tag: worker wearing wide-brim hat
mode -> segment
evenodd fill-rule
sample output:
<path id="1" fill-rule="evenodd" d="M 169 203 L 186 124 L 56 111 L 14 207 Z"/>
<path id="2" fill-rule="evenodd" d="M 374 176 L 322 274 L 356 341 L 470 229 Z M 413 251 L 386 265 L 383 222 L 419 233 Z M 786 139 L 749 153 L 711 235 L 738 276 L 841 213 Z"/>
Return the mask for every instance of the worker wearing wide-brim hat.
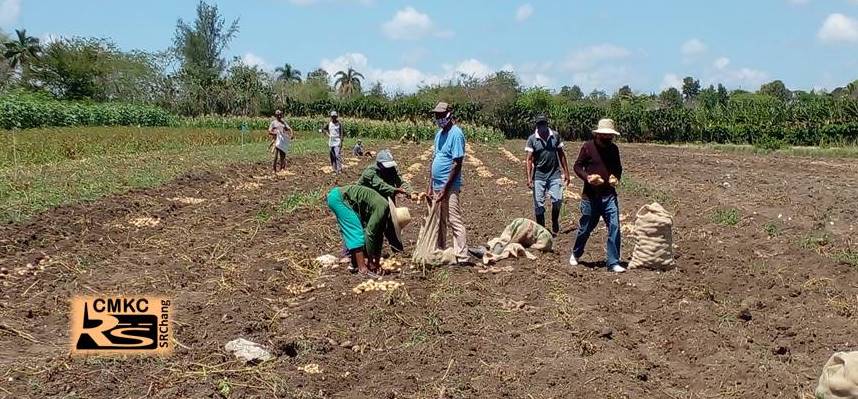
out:
<path id="1" fill-rule="evenodd" d="M 401 242 L 401 230 L 410 223 L 411 219 L 408 208 L 396 207 L 390 199 L 386 199 L 371 188 L 358 185 L 349 185 L 341 187 L 335 187 L 330 190 L 327 196 L 327 204 L 336 217 L 337 223 L 346 248 L 351 258 L 352 264 L 361 274 L 372 274 L 380 271 L 380 261 L 384 236 L 392 237 Z"/>
<path id="2" fill-rule="evenodd" d="M 615 272 L 622 272 L 626 270 L 620 263 L 621 239 L 619 221 L 619 205 L 616 188 L 622 176 L 622 167 L 619 150 L 613 140 L 620 135 L 612 119 L 601 119 L 593 133 L 593 139 L 583 144 L 573 168 L 576 175 L 585 182 L 580 206 L 581 217 L 575 243 L 569 261 L 570 265 L 577 266 L 590 236 L 601 218 L 605 220 L 608 233 L 606 248 L 608 269 Z"/>
<path id="3" fill-rule="evenodd" d="M 396 163 L 390 150 L 384 149 L 378 152 L 375 163 L 366 167 L 363 171 L 358 181 L 359 185 L 373 189 L 383 197 L 392 200 L 395 204 L 397 195 L 404 195 L 415 202 L 419 197 L 414 191 L 409 183 L 403 180 L 399 174 Z M 402 242 L 392 235 L 388 234 L 386 237 L 391 247 L 396 251 L 402 251 L 403 247 Z"/>

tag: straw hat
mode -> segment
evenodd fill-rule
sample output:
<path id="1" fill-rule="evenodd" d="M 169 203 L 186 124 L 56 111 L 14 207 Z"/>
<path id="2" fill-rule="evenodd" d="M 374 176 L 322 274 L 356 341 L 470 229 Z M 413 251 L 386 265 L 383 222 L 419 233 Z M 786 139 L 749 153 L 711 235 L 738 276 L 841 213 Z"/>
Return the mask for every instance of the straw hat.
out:
<path id="1" fill-rule="evenodd" d="M 615 122 L 611 119 L 601 119 L 598 123 L 597 129 L 593 131 L 593 133 L 602 134 L 610 134 L 619 136 L 620 134 L 615 128 Z"/>
<path id="2" fill-rule="evenodd" d="M 391 218 L 393 223 L 395 233 L 398 240 L 402 243 L 401 230 L 408 225 L 412 221 L 409 209 L 406 207 L 398 207 L 393 203 L 392 199 L 388 198 L 388 203 L 390 211 Z"/>

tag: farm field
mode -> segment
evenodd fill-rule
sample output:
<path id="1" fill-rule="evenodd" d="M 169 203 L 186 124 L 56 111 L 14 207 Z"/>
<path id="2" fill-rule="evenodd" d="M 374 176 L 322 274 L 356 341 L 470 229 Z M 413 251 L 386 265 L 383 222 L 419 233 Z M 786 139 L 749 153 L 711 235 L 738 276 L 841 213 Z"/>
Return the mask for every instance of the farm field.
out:
<path id="1" fill-rule="evenodd" d="M 384 278 L 404 284 L 391 292 L 352 292 L 364 279 L 347 273 L 344 267 L 326 268 L 311 261 L 322 254 L 337 254 L 341 245 L 334 218 L 319 199 L 337 180 L 323 170 L 328 157 L 310 149 L 291 158 L 290 173 L 272 177 L 263 144 L 251 144 L 232 157 L 217 157 L 223 147 L 206 148 L 207 163 L 181 164 L 147 184 L 121 184 L 93 195 L 86 203 L 63 205 L 60 200 L 29 208 L 34 216 L 0 226 L 0 264 L 9 269 L 0 282 L 0 397 L 101 398 L 127 397 L 440 398 L 504 397 L 695 398 L 811 398 L 821 367 L 833 352 L 855 346 L 855 319 L 858 315 L 858 247 L 853 240 L 858 219 L 858 164 L 852 159 L 747 154 L 699 148 L 620 144 L 625 171 L 620 197 L 624 226 L 632 225 L 637 208 L 656 199 L 676 214 L 674 233 L 679 269 L 664 273 L 636 270 L 620 275 L 586 267 L 571 268 L 566 263 L 578 217 L 577 202 L 570 196 L 556 253 L 499 263 L 513 270 L 470 268 L 409 269 Z M 174 298 L 177 350 L 167 358 L 77 358 L 68 356 L 68 298 L 85 293 L 158 293 Z M 523 140 L 497 144 L 472 144 L 465 166 L 463 199 L 470 246 L 498 235 L 514 217 L 532 217 L 530 194 L 523 180 Z M 369 147 L 391 147 L 399 163 L 419 188 L 425 185 L 429 145 L 388 142 Z M 239 336 L 270 347 L 278 358 L 257 366 L 244 365 L 222 347 Z M 583 260 L 596 267 L 603 254 L 604 229 L 598 229 Z M 346 171 L 339 183 L 353 182 L 370 159 L 346 158 Z M 627 260 L 634 244 L 624 228 L 623 258 Z M 405 240 L 415 243 L 419 222 L 405 231 Z M 424 204 L 409 204 L 413 215 L 425 213 Z M 160 153 L 168 164 L 178 152 Z M 579 143 L 568 143 L 570 155 L 576 153 Z M 50 164 L 39 164 L 38 171 L 50 171 Z"/>

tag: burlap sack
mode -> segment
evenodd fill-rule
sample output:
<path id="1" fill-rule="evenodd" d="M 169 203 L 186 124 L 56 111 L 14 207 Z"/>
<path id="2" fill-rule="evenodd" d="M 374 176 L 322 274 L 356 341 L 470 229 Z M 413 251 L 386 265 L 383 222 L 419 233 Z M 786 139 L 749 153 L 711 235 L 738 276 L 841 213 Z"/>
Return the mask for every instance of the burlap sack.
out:
<path id="1" fill-rule="evenodd" d="M 507 245 L 497 254 L 488 251 L 483 257 L 483 263 L 486 265 L 505 259 L 512 257 L 514 258 L 518 258 L 523 256 L 530 260 L 535 260 L 538 258 L 526 249 L 520 244 L 516 243 L 512 243 Z"/>
<path id="2" fill-rule="evenodd" d="M 823 368 L 815 394 L 817 399 L 858 399 L 858 352 L 838 352 L 831 356 Z"/>
<path id="3" fill-rule="evenodd" d="M 644 268 L 656 270 L 669 270 L 675 267 L 675 262 L 673 254 L 673 245 L 672 232 L 673 218 L 659 203 L 653 203 L 644 206 L 637 212 L 634 231 L 636 242 L 629 268 Z"/>
<path id="4" fill-rule="evenodd" d="M 552 250 L 553 244 L 553 239 L 550 232 L 545 228 L 534 221 L 524 218 L 519 218 L 513 220 L 504 230 L 500 236 L 490 240 L 487 244 L 489 250 L 483 257 L 483 263 L 488 264 L 511 257 L 519 257 L 523 255 L 532 260 L 537 258 L 525 249 L 528 248 L 547 252 Z"/>
<path id="5" fill-rule="evenodd" d="M 457 261 L 453 248 L 442 250 L 436 248 L 440 225 L 440 207 L 435 201 L 430 208 L 429 213 L 420 229 L 417 242 L 412 257 L 412 261 L 415 265 L 426 266 L 455 265 Z"/>

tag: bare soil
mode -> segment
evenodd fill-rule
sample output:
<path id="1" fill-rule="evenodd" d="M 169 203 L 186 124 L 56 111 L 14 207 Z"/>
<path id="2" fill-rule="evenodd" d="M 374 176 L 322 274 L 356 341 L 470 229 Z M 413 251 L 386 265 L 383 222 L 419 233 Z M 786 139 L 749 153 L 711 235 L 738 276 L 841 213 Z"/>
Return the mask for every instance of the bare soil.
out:
<path id="1" fill-rule="evenodd" d="M 624 224 L 633 223 L 636 209 L 657 198 L 676 214 L 675 239 L 679 268 L 663 273 L 641 270 L 614 275 L 603 270 L 604 229 L 596 230 L 584 259 L 590 267 L 571 268 L 566 262 L 578 216 L 574 199 L 563 217 L 567 231 L 556 242 L 557 254 L 540 254 L 538 261 L 505 260 L 494 273 L 479 273 L 477 268 L 410 269 L 384 278 L 404 284 L 394 291 L 352 292 L 364 280 L 341 267 L 324 268 L 311 261 L 322 254 L 339 254 L 340 242 L 334 219 L 318 197 L 337 182 L 322 170 L 328 157 L 301 157 L 290 160 L 293 174 L 272 178 L 265 163 L 188 174 L 166 185 L 48 211 L 22 224 L 0 226 L 0 264 L 8 270 L 0 279 L 0 398 L 262 397 L 305 398 L 641 398 L 810 398 L 822 365 L 834 351 L 855 349 L 858 302 L 858 272 L 835 256 L 847 249 L 855 251 L 856 199 L 858 195 L 858 162 L 847 160 L 728 154 L 708 150 L 644 145 L 621 145 L 627 181 L 620 197 Z M 176 351 L 167 358 L 83 358 L 69 356 L 68 306 L 71 295 L 96 293 L 159 294 L 174 298 Z M 523 180 L 524 167 L 496 146 L 473 145 L 473 159 L 465 167 L 464 205 L 470 244 L 485 243 L 515 217 L 532 217 L 531 196 Z M 270 347 L 279 357 L 259 365 L 244 365 L 223 350 L 225 342 L 242 337 Z M 403 172 L 426 152 L 427 145 L 392 145 Z M 369 158 L 351 162 L 340 182 L 353 182 Z M 738 210 L 737 225 L 719 224 L 714 214 L 725 209 Z M 425 187 L 426 166 L 411 169 L 418 187 Z M 504 147 L 521 158 L 522 142 L 508 142 Z M 408 227 L 404 237 L 413 244 L 419 225 Z M 416 216 L 425 213 L 425 206 L 405 202 Z M 628 260 L 634 244 L 626 238 L 622 256 Z M 578 148 L 569 144 L 572 159 Z"/>

